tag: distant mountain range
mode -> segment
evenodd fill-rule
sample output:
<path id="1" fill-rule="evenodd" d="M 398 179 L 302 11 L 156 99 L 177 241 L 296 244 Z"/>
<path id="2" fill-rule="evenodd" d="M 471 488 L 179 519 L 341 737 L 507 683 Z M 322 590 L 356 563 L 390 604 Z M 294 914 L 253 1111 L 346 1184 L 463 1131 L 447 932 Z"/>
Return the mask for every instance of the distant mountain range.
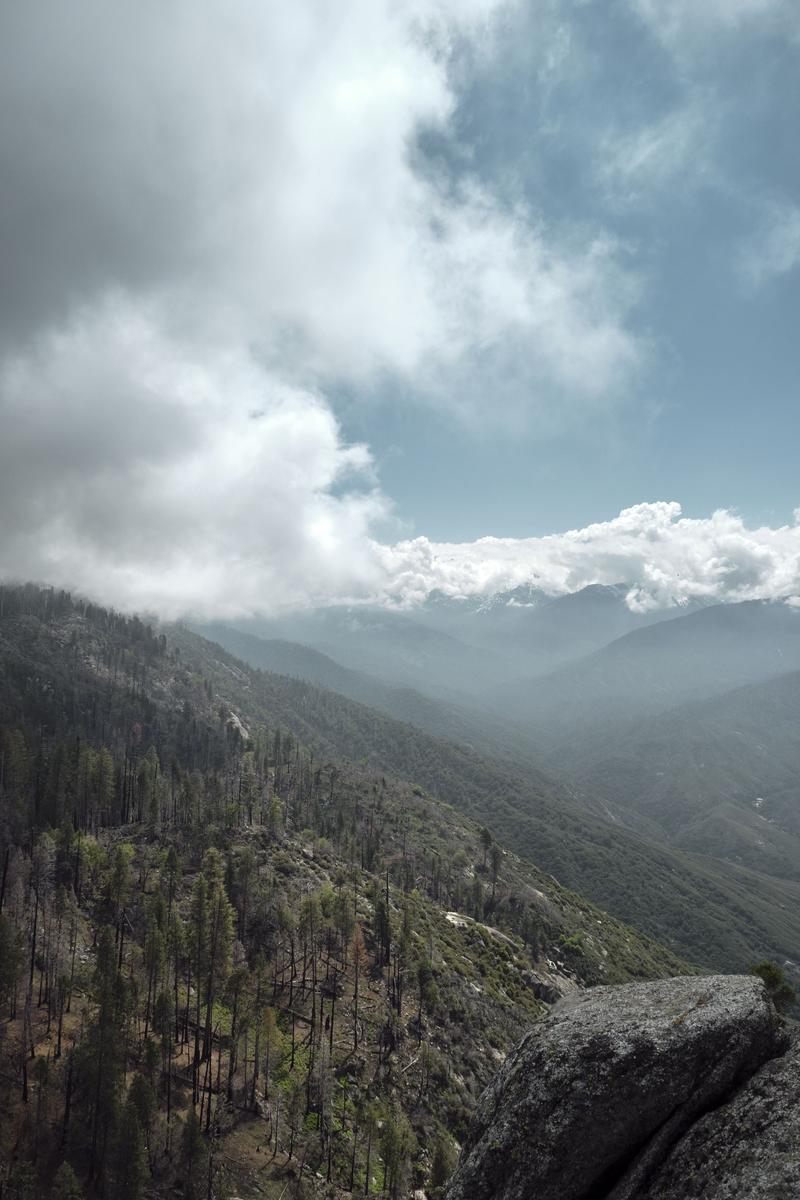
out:
<path id="1" fill-rule="evenodd" d="M 459 689 L 431 687 L 421 666 L 419 689 L 388 682 L 399 643 L 457 652 L 454 647 L 477 648 L 441 629 L 427 630 L 420 618 L 390 614 L 385 620 L 339 611 L 332 617 L 303 618 L 307 629 L 347 630 L 338 640 L 339 650 L 383 666 L 384 679 L 346 667 L 317 649 L 214 625 L 203 632 L 252 664 L 289 677 L 281 706 L 293 695 L 298 737 L 311 738 L 328 726 L 336 752 L 418 780 L 433 793 L 495 829 L 506 842 L 586 894 L 700 962 L 745 966 L 757 946 L 785 960 L 797 955 L 793 911 L 800 898 L 800 803 L 794 780 L 800 776 L 800 613 L 782 604 L 745 603 L 646 616 L 638 627 L 546 674 Z M 627 621 L 625 591 L 593 588 L 555 601 L 528 593 L 516 597 L 524 616 L 519 628 L 532 638 L 537 620 L 567 638 L 567 629 L 587 627 L 575 641 L 587 645 Z M 489 606 L 434 598 L 430 604 L 457 612 L 462 634 L 472 620 L 498 630 L 509 619 L 500 600 Z M 483 647 L 498 674 L 509 657 Z M 303 680 L 339 693 L 339 698 L 308 689 Z M 526 660 L 521 652 L 513 664 L 519 674 Z"/>
<path id="2" fill-rule="evenodd" d="M 359 606 L 341 606 L 272 618 L 258 618 L 230 623 L 239 631 L 268 640 L 300 644 L 318 651 L 345 667 L 382 680 L 462 703 L 471 698 L 483 699 L 487 687 L 501 686 L 514 677 L 541 675 L 593 651 L 627 633 L 693 611 L 697 606 L 646 613 L 633 612 L 627 605 L 628 585 L 611 586 L 591 585 L 573 594 L 553 597 L 530 585 L 484 597 L 450 597 L 434 591 L 420 607 L 403 612 Z"/>
<path id="3" fill-rule="evenodd" d="M 418 619 L 463 640 L 514 658 L 518 669 L 522 664 L 533 673 L 541 673 L 593 651 L 631 631 L 695 610 L 699 606 L 696 601 L 682 608 L 645 612 L 633 611 L 626 602 L 631 585 L 622 583 L 612 586 L 590 585 L 574 593 L 554 597 L 528 585 L 482 598 L 452 599 L 433 593 L 416 612 Z"/>
<path id="4" fill-rule="evenodd" d="M 268 640 L 300 644 L 324 654 L 350 670 L 367 674 L 396 686 L 411 687 L 442 698 L 457 700 L 479 695 L 486 685 L 499 684 L 514 672 L 514 657 L 511 651 L 504 653 L 466 642 L 448 631 L 432 627 L 418 616 L 381 609 L 343 606 L 276 618 L 258 618 L 233 623 L 237 631 Z"/>
<path id="5" fill-rule="evenodd" d="M 487 698 L 495 709 L 512 715 L 516 721 L 527 723 L 533 739 L 540 744 L 568 745 L 574 736 L 647 714 L 662 712 L 689 701 L 708 698 L 739 686 L 800 668 L 800 611 L 783 603 L 752 602 L 717 605 L 635 630 L 596 651 L 544 676 L 508 682 L 489 691 Z"/>

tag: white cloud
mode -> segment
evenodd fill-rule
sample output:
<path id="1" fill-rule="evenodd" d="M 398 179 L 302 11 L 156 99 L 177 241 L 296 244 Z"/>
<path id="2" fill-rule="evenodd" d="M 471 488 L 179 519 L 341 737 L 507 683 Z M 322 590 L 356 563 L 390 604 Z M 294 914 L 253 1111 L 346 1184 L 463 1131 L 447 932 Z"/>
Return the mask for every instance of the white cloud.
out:
<path id="1" fill-rule="evenodd" d="M 743 248 L 739 260 L 739 269 L 745 280 L 754 287 L 760 287 L 779 277 L 788 273 L 800 265 L 800 206 L 774 203 L 768 206 L 760 227 Z"/>
<path id="2" fill-rule="evenodd" d="M 738 515 L 721 509 L 708 518 L 685 518 L 676 502 L 643 503 L 623 510 L 616 519 L 556 535 L 525 539 L 485 538 L 466 544 L 436 544 L 423 537 L 380 549 L 387 575 L 386 596 L 401 603 L 414 604 L 436 587 L 449 595 L 487 594 L 531 582 L 553 595 L 573 591 L 592 583 L 630 585 L 628 603 L 635 608 L 664 608 L 698 597 L 727 601 L 789 597 L 800 593 L 800 525 L 748 529 Z"/>
<path id="3" fill-rule="evenodd" d="M 388 545 L 374 539 L 375 526 L 391 512 L 376 485 L 367 448 L 344 443 L 329 407 L 317 394 L 284 384 L 242 349 L 207 351 L 200 366 L 196 347 L 165 335 L 155 313 L 145 314 L 118 297 L 83 313 L 67 330 L 40 338 L 29 355 L 7 362 L 0 375 L 0 403 L 6 422 L 0 457 L 0 509 L 4 514 L 3 577 L 32 577 L 72 587 L 122 608 L 154 611 L 169 618 L 191 613 L 224 617 L 349 602 L 413 606 L 436 588 L 449 595 L 487 594 L 530 582 L 555 595 L 595 583 L 629 583 L 628 603 L 635 608 L 666 608 L 696 596 L 725 601 L 800 597 L 800 508 L 792 526 L 749 528 L 737 514 L 721 509 L 708 518 L 685 518 L 676 502 L 643 503 L 625 510 L 615 519 L 559 534 L 521 539 L 486 537 L 471 543 L 437 544 L 424 537 Z"/>
<path id="4" fill-rule="evenodd" d="M 168 5 L 84 0 L 50 7 L 45 21 L 35 5 L 3 10 L 0 38 L 0 170 L 5 181 L 0 246 L 5 281 L 0 297 L 0 558 L 2 573 L 71 584 L 122 606 L 152 606 L 165 613 L 280 607 L 378 591 L 386 577 L 370 536 L 390 507 L 371 481 L 368 451 L 344 444 L 325 389 L 343 382 L 362 394 L 390 375 L 407 392 L 470 420 L 556 421 L 621 400 L 644 351 L 627 324 L 637 285 L 617 246 L 595 229 L 579 235 L 541 226 L 527 209 L 510 210 L 467 176 L 455 187 L 417 168 L 416 141 L 424 129 L 448 130 L 455 111 L 452 56 L 465 38 L 476 55 L 490 54 L 498 0 L 358 0 L 338 5 L 176 0 Z"/>
<path id="5" fill-rule="evenodd" d="M 432 250 L 434 276 L 449 293 L 440 308 L 449 316 L 440 330 L 438 346 L 426 354 L 414 379 L 417 386 L 441 405 L 480 425 L 496 419 L 507 428 L 518 427 L 534 414 L 539 430 L 561 425 L 598 406 L 606 410 L 627 400 L 629 386 L 648 354 L 645 338 L 633 336 L 622 319 L 638 298 L 638 281 L 621 265 L 622 251 L 612 239 L 599 237 L 555 250 L 545 232 L 532 229 L 521 212 L 505 219 L 486 196 L 473 190 L 456 211 L 442 212 L 443 243 Z"/>
<path id="6" fill-rule="evenodd" d="M 329 408 L 317 395 L 288 386 L 230 348 L 206 353 L 199 363 L 196 347 L 168 339 L 154 321 L 117 299 L 78 318 L 68 330 L 41 339 L 30 356 L 7 363 L 0 374 L 0 400 L 5 432 L 0 453 L 0 510 L 4 515 L 2 576 L 32 578 L 68 586 L 125 609 L 139 608 L 174 617 L 191 611 L 218 615 L 298 607 L 379 587 L 384 578 L 368 537 L 371 527 L 388 509 L 374 485 L 369 454 L 363 446 L 344 444 Z"/>
<path id="7" fill-rule="evenodd" d="M 628 132 L 612 131 L 601 141 L 597 155 L 596 174 L 599 182 L 614 200 L 623 204 L 634 204 L 649 196 L 663 199 L 662 190 L 669 185 L 671 200 L 677 198 L 673 182 L 680 176 L 682 185 L 679 194 L 685 194 L 687 182 L 696 184 L 713 173 L 712 154 L 714 127 L 713 106 L 709 97 L 704 95 L 669 113 L 660 120 Z"/>
<path id="8" fill-rule="evenodd" d="M 78 295 L 85 304 L 107 285 L 166 300 L 174 322 L 251 342 L 284 378 L 307 385 L 334 378 L 367 384 L 384 370 L 397 374 L 411 389 L 458 406 L 447 373 L 483 348 L 502 356 L 507 343 L 526 358 L 539 387 L 527 397 L 535 412 L 551 402 L 567 409 L 604 388 L 610 404 L 639 354 L 618 285 L 623 266 L 610 248 L 598 256 L 596 231 L 576 244 L 538 226 L 527 211 L 509 212 L 473 183 L 455 191 L 414 169 L 414 140 L 423 128 L 446 128 L 456 105 L 448 68 L 451 43 L 458 36 L 488 48 L 491 19 L 500 1 L 360 0 L 332 7 L 311 0 L 283 7 L 258 3 L 154 6 L 89 0 L 79 6 L 66 4 L 45 23 L 34 10 L 22 10 L 0 52 L 0 112 L 15 114 L 0 143 L 11 191 L 7 235 L 8 324 L 62 319 Z M 604 298 L 599 320 L 588 296 Z"/>

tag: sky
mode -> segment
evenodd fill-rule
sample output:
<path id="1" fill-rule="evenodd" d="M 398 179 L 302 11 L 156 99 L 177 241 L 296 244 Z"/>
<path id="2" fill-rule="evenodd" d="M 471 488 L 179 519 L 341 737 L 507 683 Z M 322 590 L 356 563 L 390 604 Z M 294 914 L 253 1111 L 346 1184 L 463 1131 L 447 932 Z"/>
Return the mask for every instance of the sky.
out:
<path id="1" fill-rule="evenodd" d="M 794 0 L 350 0 L 297 0 L 292 4 L 70 0 L 0 9 L 0 575 L 70 586 L 112 604 L 165 614 L 237 615 L 356 600 L 414 604 L 434 587 L 462 595 L 532 580 L 555 593 L 595 582 L 630 582 L 632 605 L 666 606 L 694 594 L 729 599 L 800 596 L 799 343 L 800 311 L 800 8 Z"/>

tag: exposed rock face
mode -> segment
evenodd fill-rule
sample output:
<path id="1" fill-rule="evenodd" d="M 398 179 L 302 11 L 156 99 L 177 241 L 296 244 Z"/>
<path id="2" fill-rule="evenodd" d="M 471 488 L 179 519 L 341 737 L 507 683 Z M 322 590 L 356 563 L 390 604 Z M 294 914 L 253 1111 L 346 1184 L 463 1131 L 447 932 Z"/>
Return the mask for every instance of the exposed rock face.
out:
<path id="1" fill-rule="evenodd" d="M 699 1120 L 683 1138 L 651 1181 L 643 1196 L 648 1200 L 691 1200 L 695 1197 L 711 1200 L 784 1200 L 800 1194 L 800 1048 L 796 1046 L 786 1056 L 769 1063 L 728 1103 Z"/>
<path id="2" fill-rule="evenodd" d="M 690 1157 L 681 1167 L 677 1144 L 697 1120 L 724 1101 L 770 1059 L 786 1050 L 787 1040 L 759 978 L 745 976 L 681 977 L 652 983 L 593 989 L 579 999 L 562 1003 L 526 1035 L 482 1096 L 457 1170 L 447 1189 L 446 1200 L 627 1200 L 634 1197 L 677 1199 L 702 1193 L 688 1191 L 681 1170 L 696 1170 Z M 728 1151 L 711 1114 L 707 1119 L 718 1133 L 720 1160 Z M 719 1197 L 747 1196 L 750 1192 L 720 1191 Z"/>

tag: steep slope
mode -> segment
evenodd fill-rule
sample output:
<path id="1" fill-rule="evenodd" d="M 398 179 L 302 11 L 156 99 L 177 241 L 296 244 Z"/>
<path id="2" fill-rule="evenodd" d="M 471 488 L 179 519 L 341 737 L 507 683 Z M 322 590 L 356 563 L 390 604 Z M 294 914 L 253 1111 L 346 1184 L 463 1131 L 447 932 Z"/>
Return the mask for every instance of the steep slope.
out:
<path id="1" fill-rule="evenodd" d="M 82 739 L 108 748 L 126 766 L 103 805 L 93 807 L 91 823 L 99 829 L 112 817 L 133 817 L 148 826 L 153 819 L 142 811 L 136 763 L 151 750 L 180 773 L 223 772 L 228 759 L 236 771 L 236 798 L 227 791 L 215 799 L 214 818 L 226 822 L 229 802 L 236 808 L 236 825 L 250 823 L 249 802 L 239 786 L 243 754 L 261 752 L 284 784 L 300 788 L 301 765 L 324 773 L 336 796 L 340 783 L 371 828 L 379 811 L 389 837 L 426 862 L 437 853 L 443 862 L 437 886 L 442 902 L 452 898 L 447 885 L 458 850 L 482 846 L 481 828 L 458 808 L 425 791 L 413 772 L 388 779 L 383 765 L 362 752 L 371 727 L 377 742 L 403 731 L 408 739 L 420 736 L 424 751 L 442 747 L 456 760 L 461 748 L 437 741 L 334 694 L 250 668 L 212 643 L 180 628 L 159 629 L 72 598 L 36 588 L 0 589 L 0 723 L 6 735 L 17 728 L 49 752 L 66 740 L 78 751 Z M 600 925 L 652 952 L 664 967 L 686 966 L 668 950 L 602 914 L 507 846 L 502 847 L 501 891 L 514 910 L 522 893 L 537 896 L 557 921 L 570 919 L 570 933 L 579 932 L 573 916 L 580 911 L 590 915 L 583 935 L 599 944 L 592 966 L 585 970 L 621 977 L 640 973 L 609 953 L 611 946 L 593 926 Z M 11 802 L 4 807 L 2 828 L 6 832 L 17 824 L 57 826 L 66 818 L 78 824 L 88 818 L 76 782 L 37 766 L 35 755 L 13 752 L 3 758 L 2 794 Z M 161 803 L 173 807 L 190 802 L 171 781 Z M 347 740 L 354 753 L 341 755 L 333 743 Z M 483 863 L 477 875 L 491 883 L 489 866 Z M 322 806 L 321 784 L 316 781 L 311 789 Z M 474 883 L 474 871 L 468 867 L 463 878 Z M 294 815 L 308 818 L 310 809 Z"/>
<path id="2" fill-rule="evenodd" d="M 694 961 L 727 967 L 746 967 L 763 956 L 790 958 L 800 938 L 800 886 L 659 845 L 607 818 L 600 805 L 594 810 L 547 777 L 487 758 L 454 743 L 432 737 L 376 711 L 302 682 L 254 670 L 185 628 L 165 629 L 163 637 L 195 679 L 202 677 L 207 688 L 246 729 L 264 725 L 285 730 L 313 752 L 316 760 L 342 759 L 416 783 L 433 798 L 490 827 L 500 842 L 621 918 L 637 925 Z M 15 627 L 14 655 L 3 665 L 7 679 L 37 679 L 39 666 L 25 667 L 50 645 L 45 630 L 23 625 Z M 61 708 L 69 713 L 77 702 L 69 660 L 63 651 L 51 666 L 60 677 Z M 166 709 L 156 704 L 154 729 L 141 715 L 131 721 L 144 727 L 143 739 L 154 740 Z M 108 700 L 92 699 L 95 722 L 116 711 L 110 681 Z M 8 639 L 9 625 L 3 620 L 0 635 Z M 47 696 L 38 689 L 36 703 L 43 704 Z M 67 646 L 73 633 L 62 633 Z M 180 694 L 170 703 L 178 709 Z"/>
<path id="3" fill-rule="evenodd" d="M 624 820 L 639 822 L 641 827 L 687 849 L 712 854 L 779 876 L 800 879 L 800 672 L 792 672 L 761 683 L 749 685 L 712 699 L 683 706 L 622 728 L 612 737 L 581 739 L 569 758 L 570 773 L 579 788 L 602 798 Z"/>
<path id="4" fill-rule="evenodd" d="M 676 949 L 691 960 L 728 969 L 745 968 L 762 957 L 792 958 L 800 937 L 800 884 L 783 881 L 660 845 L 614 821 L 600 803 L 579 798 L 544 773 L 499 762 L 306 683 L 250 669 L 187 629 L 176 628 L 169 633 L 185 660 L 193 662 L 229 702 L 238 706 L 247 724 L 252 712 L 267 713 L 271 724 L 280 724 L 320 754 L 338 755 L 417 782 L 430 793 L 491 828 L 500 841 L 552 873 L 561 882 Z"/>
<path id="5" fill-rule="evenodd" d="M 566 746 L 576 734 L 610 726 L 615 721 L 628 720 L 666 710 L 684 702 L 710 697 L 741 685 L 800 668 L 800 611 L 784 603 L 751 602 L 716 606 L 631 632 L 599 651 L 542 678 L 518 681 L 490 693 L 499 710 L 528 721 L 535 741 Z"/>
<path id="6" fill-rule="evenodd" d="M 528 766 L 534 765 L 535 756 L 526 729 L 508 720 L 499 720 L 490 713 L 434 698 L 412 688 L 389 684 L 376 677 L 344 667 L 325 654 L 308 646 L 277 639 L 265 639 L 221 623 L 191 626 L 194 631 L 221 646 L 251 666 L 314 684 L 415 726 L 426 733 L 459 742 L 489 756 L 509 757 Z"/>
<path id="7" fill-rule="evenodd" d="M 400 1194 L 429 1182 L 434 1165 L 462 1135 L 480 1090 L 517 1036 L 558 995 L 596 983 L 686 970 L 675 954 L 600 911 L 512 852 L 486 840 L 477 824 L 409 782 L 323 752 L 346 700 L 327 692 L 324 705 L 300 703 L 309 743 L 289 731 L 301 719 L 285 695 L 289 681 L 252 670 L 189 631 L 164 631 L 42 589 L 0 589 L 0 1081 L 0 1174 L 11 1195 L 49 1186 L 65 1155 L 91 1194 L 125 1194 L 132 1172 L 159 1196 L 200 1176 L 202 1193 L 280 1196 L 300 1176 L 304 1195 L 375 1190 L 386 1177 Z"/>

